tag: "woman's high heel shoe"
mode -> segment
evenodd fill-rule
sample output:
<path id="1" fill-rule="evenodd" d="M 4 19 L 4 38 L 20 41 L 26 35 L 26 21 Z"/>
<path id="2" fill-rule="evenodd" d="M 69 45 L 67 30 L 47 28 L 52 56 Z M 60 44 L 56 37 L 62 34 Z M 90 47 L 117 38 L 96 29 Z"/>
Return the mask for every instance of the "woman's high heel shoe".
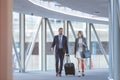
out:
<path id="1" fill-rule="evenodd" d="M 85 76 L 84 72 L 82 72 L 82 76 Z"/>

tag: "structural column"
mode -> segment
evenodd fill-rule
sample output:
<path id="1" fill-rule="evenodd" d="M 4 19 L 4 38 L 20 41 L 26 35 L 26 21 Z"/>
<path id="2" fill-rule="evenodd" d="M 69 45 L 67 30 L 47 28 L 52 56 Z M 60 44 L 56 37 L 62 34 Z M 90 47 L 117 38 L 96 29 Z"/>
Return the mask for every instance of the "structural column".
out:
<path id="1" fill-rule="evenodd" d="M 91 48 L 91 27 L 88 22 L 87 24 L 86 22 L 87 33 L 86 31 L 87 35 L 86 38 L 87 36 L 87 44 L 89 51 Z"/>
<path id="2" fill-rule="evenodd" d="M 25 72 L 25 14 L 20 14 L 20 53 L 21 57 L 20 55 L 21 63 L 21 68 L 22 66 L 21 72 Z"/>
<path id="3" fill-rule="evenodd" d="M 69 32 L 68 21 L 65 20 L 64 23 L 64 27 L 63 28 L 65 37 L 66 35 L 68 39 Z"/>
<path id="4" fill-rule="evenodd" d="M 12 80 L 12 8 L 13 10 L 12 5 L 12 0 L 0 0 L 0 80 Z"/>
<path id="5" fill-rule="evenodd" d="M 109 3 L 109 80 L 113 80 L 114 76 L 114 68 L 113 64 L 114 66 L 113 60 L 114 56 L 113 53 L 114 49 L 113 44 L 113 30 L 114 32 L 113 23 L 113 4 L 111 3 L 113 3 L 113 0 L 108 0 L 111 1 L 112 1 L 112 2 Z"/>
<path id="6" fill-rule="evenodd" d="M 47 28 L 46 30 L 47 26 L 47 21 L 46 23 L 47 18 L 43 18 L 42 21 L 41 34 L 41 54 L 42 58 L 41 56 L 42 60 L 42 64 L 41 62 L 42 67 L 42 71 L 46 71 L 47 69 L 47 65 L 46 52 L 46 36 Z"/>
<path id="7" fill-rule="evenodd" d="M 66 19 L 64 22 L 63 30 L 64 34 L 67 38 L 68 43 L 69 41 L 69 30 L 68 21 Z M 69 49 L 68 48 L 68 50 L 69 50 Z"/>
<path id="8" fill-rule="evenodd" d="M 39 34 L 39 70 L 42 70 L 42 64 L 41 66 L 42 62 L 42 36 L 41 35 L 42 31 L 40 27 Z M 42 27 L 42 26 L 41 25 L 41 27 Z"/>
<path id="9" fill-rule="evenodd" d="M 113 60 L 114 64 L 114 80 L 120 80 L 120 26 L 119 19 L 120 21 L 119 14 L 120 14 L 118 10 L 119 10 L 119 0 L 110 0 L 111 6 L 111 11 L 112 9 L 111 14 L 112 18 L 111 22 L 112 21 L 113 32 L 112 30 L 113 34 L 113 45 L 114 51 L 113 49 L 114 57 L 113 55 L 114 59 L 113 57 L 114 61 Z M 108 36 L 111 37 L 111 35 Z"/>
<path id="10" fill-rule="evenodd" d="M 87 42 L 88 50 L 92 51 L 91 50 L 91 27 L 88 22 L 87 24 L 86 22 L 86 34 Z M 91 67 L 91 58 L 88 58 L 87 61 L 87 66 L 89 70 Z"/>

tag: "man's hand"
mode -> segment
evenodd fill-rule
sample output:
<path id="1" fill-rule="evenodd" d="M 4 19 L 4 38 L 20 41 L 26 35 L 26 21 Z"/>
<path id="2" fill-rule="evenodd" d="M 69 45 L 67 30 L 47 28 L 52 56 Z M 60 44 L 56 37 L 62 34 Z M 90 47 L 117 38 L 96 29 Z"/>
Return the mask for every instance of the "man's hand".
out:
<path id="1" fill-rule="evenodd" d="M 66 54 L 67 57 L 69 57 L 69 54 Z"/>
<path id="2" fill-rule="evenodd" d="M 51 52 L 54 52 L 54 49 L 52 48 L 50 48 Z"/>

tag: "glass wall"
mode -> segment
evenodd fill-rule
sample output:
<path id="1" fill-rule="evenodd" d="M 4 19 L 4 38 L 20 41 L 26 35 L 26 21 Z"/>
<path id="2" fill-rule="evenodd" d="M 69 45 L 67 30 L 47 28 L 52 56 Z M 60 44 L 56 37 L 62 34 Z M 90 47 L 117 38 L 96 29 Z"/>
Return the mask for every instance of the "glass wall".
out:
<path id="1" fill-rule="evenodd" d="M 26 56 L 29 54 L 27 53 L 30 47 L 32 42 L 34 42 L 34 46 L 32 51 L 32 55 L 31 55 L 27 65 L 26 68 L 27 71 L 40 70 L 39 65 L 43 65 L 39 62 L 40 58 L 39 54 L 43 54 L 41 53 L 39 53 L 39 40 L 38 34 L 35 40 L 34 38 L 40 24 L 41 18 L 41 17 L 30 15 L 25 15 L 25 52 Z M 59 19 L 57 19 L 49 18 L 46 25 L 47 25 L 46 36 L 47 40 L 46 45 L 46 52 L 47 70 L 53 70 L 55 66 L 54 53 L 51 53 L 50 51 L 50 47 L 53 40 L 53 37 L 54 36 L 58 34 L 58 30 L 61 26 L 63 29 L 64 25 L 64 21 Z M 73 54 L 74 54 L 74 47 L 75 37 L 76 35 L 77 38 L 77 32 L 79 31 L 83 31 L 84 36 L 86 39 L 86 22 L 81 22 L 71 21 L 71 25 L 72 25 L 70 28 L 70 23 L 68 26 L 69 28 L 68 33 L 69 31 L 68 38 L 69 53 L 71 57 L 71 61 L 74 63 L 76 68 L 77 68 L 77 61 Z M 91 29 L 91 43 L 92 61 L 93 68 L 108 68 L 108 64 L 107 66 L 106 61 L 101 51 L 101 49 L 98 44 L 98 41 L 94 32 L 92 28 Z M 94 24 L 96 31 L 106 52 L 108 54 L 109 49 L 108 46 L 109 39 L 108 35 L 109 29 L 108 25 L 100 24 Z M 14 12 L 13 15 L 13 36 L 16 48 L 18 53 L 20 53 L 20 36 L 19 19 L 19 13 Z M 19 68 L 18 65 L 17 60 L 15 56 L 15 52 L 13 47 L 13 53 L 14 59 L 13 57 L 14 64 L 14 68 Z M 72 33 L 75 33 L 75 35 L 74 37 L 74 34 Z M 72 26 L 73 30 L 71 29 Z M 53 35 L 52 36 L 52 33 L 53 31 Z"/>
<path id="2" fill-rule="evenodd" d="M 28 50 L 30 49 L 31 44 L 33 41 L 37 30 L 40 25 L 41 17 L 30 15 L 25 15 L 25 54 L 26 54 L 25 58 L 26 58 L 28 54 Z M 18 55 L 20 60 L 20 26 L 19 28 L 20 24 L 19 22 L 20 18 L 18 17 L 20 17 L 19 13 L 15 12 L 13 12 L 13 37 L 15 45 L 16 51 L 17 49 L 17 53 Z M 35 40 L 33 49 L 32 54 L 30 57 L 30 58 L 26 67 L 26 71 L 34 70 L 38 70 L 39 69 L 38 65 L 39 66 L 38 62 L 39 63 L 38 57 L 39 51 L 38 40 L 39 42 L 38 37 L 38 35 Z M 14 70 L 16 70 L 20 69 L 19 65 L 18 64 L 18 59 L 16 57 L 14 47 L 13 45 L 13 66 Z"/>

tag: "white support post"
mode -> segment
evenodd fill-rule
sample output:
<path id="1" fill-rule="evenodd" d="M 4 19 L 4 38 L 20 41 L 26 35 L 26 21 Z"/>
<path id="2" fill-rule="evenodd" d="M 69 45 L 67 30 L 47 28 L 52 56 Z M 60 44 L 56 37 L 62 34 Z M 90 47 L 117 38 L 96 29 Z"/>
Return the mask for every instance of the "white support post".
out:
<path id="1" fill-rule="evenodd" d="M 91 27 L 88 22 L 87 24 L 86 22 L 86 37 L 88 49 L 89 50 L 91 51 Z M 88 58 L 87 61 L 87 68 L 90 69 L 91 69 L 91 58 Z"/>
<path id="2" fill-rule="evenodd" d="M 68 39 L 69 32 L 68 21 L 65 20 L 64 23 L 64 27 L 63 28 L 65 37 L 66 35 Z"/>
<path id="3" fill-rule="evenodd" d="M 112 23 L 112 27 L 113 31 L 112 30 L 113 34 L 113 52 L 114 54 L 113 58 L 114 68 L 114 73 L 113 71 L 114 75 L 113 73 L 114 76 L 114 80 L 120 80 L 120 16 L 119 18 L 120 13 L 119 9 L 120 5 L 120 1 L 118 0 L 110 0 L 111 8 L 111 16 L 112 20 L 111 18 Z M 108 36 L 111 37 L 111 35 Z"/>
<path id="4" fill-rule="evenodd" d="M 25 72 L 25 14 L 20 14 L 20 56 L 21 54 L 20 58 L 21 62 L 21 66 L 22 70 L 21 68 L 20 72 Z"/>
<path id="5" fill-rule="evenodd" d="M 113 1 L 114 0 L 109 0 L 109 75 L 108 79 L 111 80 L 113 80 L 114 76 L 114 68 L 113 57 L 114 59 L 113 50 L 114 52 L 113 41 L 114 41 L 113 38 L 113 29 L 114 31 L 113 24 L 113 3 L 112 5 Z"/>
<path id="6" fill-rule="evenodd" d="M 46 32 L 47 28 L 46 30 L 47 26 L 46 21 L 47 18 L 43 18 L 42 21 L 41 34 L 41 52 L 42 60 L 41 58 L 42 62 L 41 64 L 42 66 L 42 71 L 46 71 L 47 69 L 47 65 L 45 64 L 47 64 L 46 60 L 47 62 L 46 58 L 47 60 L 46 55 L 46 49 L 45 51 L 46 47 Z"/>
<path id="7" fill-rule="evenodd" d="M 41 32 L 42 34 L 42 29 L 40 27 L 39 34 L 39 70 L 42 70 L 42 37 Z M 41 22 L 41 26 L 42 28 L 42 24 Z M 42 20 L 41 21 L 42 23 Z"/>

